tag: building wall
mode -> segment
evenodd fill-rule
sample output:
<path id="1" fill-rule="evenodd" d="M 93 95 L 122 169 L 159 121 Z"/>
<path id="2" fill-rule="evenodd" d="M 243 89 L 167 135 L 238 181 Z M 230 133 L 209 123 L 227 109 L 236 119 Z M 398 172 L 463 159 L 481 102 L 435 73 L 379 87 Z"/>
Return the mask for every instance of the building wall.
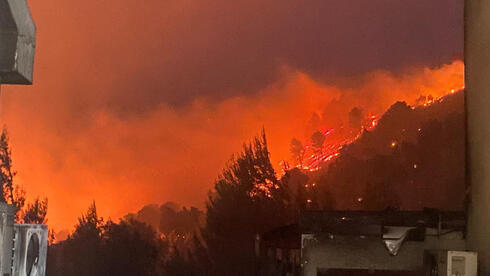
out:
<path id="1" fill-rule="evenodd" d="M 490 152 L 490 0 L 465 0 L 465 75 L 467 118 L 467 140 L 468 144 L 467 153 L 468 181 L 471 186 L 469 209 L 468 234 L 468 249 L 477 251 L 482 275 L 490 275 Z"/>
<path id="2" fill-rule="evenodd" d="M 420 242 L 408 241 L 403 244 L 397 256 L 391 256 L 385 247 L 380 237 L 338 236 L 331 238 L 327 235 L 323 234 L 317 235 L 303 235 L 302 256 L 303 276 L 316 276 L 318 269 L 327 269 L 331 268 L 342 269 L 361 269 L 418 271 L 423 269 L 424 255 L 424 250 L 440 250 L 444 249 L 459 250 L 464 250 L 466 246 L 461 232 L 456 232 L 440 237 L 428 236 L 424 242 Z"/>

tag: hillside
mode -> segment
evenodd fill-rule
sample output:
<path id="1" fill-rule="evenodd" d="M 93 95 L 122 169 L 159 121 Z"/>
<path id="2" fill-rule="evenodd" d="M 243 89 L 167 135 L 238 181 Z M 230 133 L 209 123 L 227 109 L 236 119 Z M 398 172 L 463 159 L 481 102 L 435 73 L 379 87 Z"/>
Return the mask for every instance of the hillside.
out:
<path id="1" fill-rule="evenodd" d="M 338 157 L 332 161 L 325 163 L 318 172 L 309 172 L 294 170 L 287 173 L 285 177 L 289 179 L 291 189 L 295 194 L 302 192 L 309 208 L 336 209 L 356 209 L 377 210 L 389 207 L 393 207 L 408 210 L 417 210 L 426 207 L 454 210 L 464 209 L 465 187 L 465 140 L 464 93 L 460 91 L 434 101 L 427 105 L 414 108 L 403 102 L 394 103 L 379 120 L 377 127 L 369 131 L 365 130 L 358 139 L 342 148 Z"/>

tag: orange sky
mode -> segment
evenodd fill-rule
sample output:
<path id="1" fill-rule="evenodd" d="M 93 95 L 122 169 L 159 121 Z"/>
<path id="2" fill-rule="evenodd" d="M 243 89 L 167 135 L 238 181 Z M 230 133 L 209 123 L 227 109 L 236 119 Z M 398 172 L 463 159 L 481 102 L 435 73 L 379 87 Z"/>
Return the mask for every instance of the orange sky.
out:
<path id="1" fill-rule="evenodd" d="M 368 112 L 379 114 L 397 100 L 415 101 L 418 96 L 430 94 L 436 96 L 463 86 L 463 66 L 460 61 L 435 70 L 420 69 L 398 78 L 386 72 L 374 72 L 368 75 L 358 88 L 349 90 L 319 84 L 303 73 L 292 71 L 285 72 L 282 79 L 252 96 L 232 98 L 218 102 L 210 102 L 204 99 L 197 99 L 185 107 L 175 108 L 162 104 L 141 118 L 121 119 L 103 110 L 98 110 L 88 114 L 84 128 L 68 137 L 56 129 L 56 121 L 49 122 L 38 120 L 44 111 L 30 109 L 17 97 L 17 93 L 26 93 L 30 88 L 13 89 L 2 96 L 2 117 L 10 130 L 15 168 L 19 171 L 16 181 L 27 189 L 29 197 L 36 195 L 46 196 L 50 199 L 49 222 L 57 228 L 73 226 L 77 215 L 89 205 L 90 200 L 95 199 L 103 215 L 117 218 L 150 202 L 160 203 L 171 200 L 202 207 L 207 193 L 224 164 L 240 147 L 264 126 L 268 135 L 273 162 L 277 165 L 282 158 L 289 158 L 289 141 L 294 137 L 305 139 L 311 132 L 307 125 L 313 113 L 317 113 L 329 127 L 334 122 L 346 121 L 348 111 L 356 105 Z M 62 118 L 69 115 L 59 112 Z M 364 97 L 357 97 L 358 93 L 362 93 Z M 336 112 L 330 113 L 332 107 Z"/>
<path id="2" fill-rule="evenodd" d="M 328 36 L 317 26 L 327 26 L 330 31 L 335 30 L 336 15 L 314 17 L 309 7 L 297 7 L 291 1 L 238 1 L 232 5 L 225 1 L 195 3 L 191 1 L 147 1 L 144 5 L 136 1 L 29 1 L 38 30 L 34 86 L 3 86 L 0 102 L 1 119 L 10 131 L 14 165 L 19 174 L 15 180 L 27 190 L 28 199 L 38 195 L 49 197 L 49 224 L 57 230 L 74 226 L 77 216 L 95 199 L 102 215 L 115 219 L 148 203 L 160 203 L 170 200 L 203 208 L 207 193 L 224 164 L 242 145 L 265 126 L 274 163 L 289 157 L 289 143 L 292 137 L 303 139 L 311 134 L 310 118 L 316 112 L 327 127 L 346 119 L 347 112 L 354 106 L 362 107 L 365 111 L 380 114 L 397 99 L 412 101 L 421 94 L 437 95 L 463 85 L 463 63 L 453 60 L 461 54 L 462 30 L 451 30 L 461 18 L 454 15 L 459 6 L 447 8 L 438 19 L 431 20 L 430 13 L 417 13 L 413 30 L 427 40 L 425 44 L 398 35 L 397 29 L 388 29 L 397 45 L 391 53 L 386 52 L 386 23 L 372 19 L 372 29 L 364 29 L 374 40 L 348 41 L 358 33 L 356 25 L 343 24 L 344 32 L 338 32 L 351 45 L 365 45 L 343 53 L 345 46 L 334 43 L 338 38 Z M 350 16 L 363 20 L 378 12 L 390 17 L 390 6 L 379 0 L 381 7 L 366 7 L 365 13 L 352 13 L 348 6 L 327 1 L 312 1 L 319 9 L 331 7 L 324 4 L 338 5 L 339 16 Z M 408 18 L 403 18 L 393 26 L 406 27 Z M 296 27 L 281 28 L 293 21 Z M 418 6 L 410 4 L 409 10 L 417 11 Z"/>

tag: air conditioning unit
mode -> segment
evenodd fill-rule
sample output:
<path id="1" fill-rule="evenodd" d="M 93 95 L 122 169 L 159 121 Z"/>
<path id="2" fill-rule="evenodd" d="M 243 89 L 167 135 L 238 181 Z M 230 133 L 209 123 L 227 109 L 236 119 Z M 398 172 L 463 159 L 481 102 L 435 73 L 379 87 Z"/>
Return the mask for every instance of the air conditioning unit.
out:
<path id="1" fill-rule="evenodd" d="M 477 252 L 459 251 L 427 251 L 425 254 L 425 258 L 426 276 L 477 276 Z"/>
<path id="2" fill-rule="evenodd" d="M 30 224 L 14 224 L 14 251 L 13 266 L 12 270 L 14 275 L 19 276 L 45 276 L 48 241 L 48 229 L 46 225 Z"/>

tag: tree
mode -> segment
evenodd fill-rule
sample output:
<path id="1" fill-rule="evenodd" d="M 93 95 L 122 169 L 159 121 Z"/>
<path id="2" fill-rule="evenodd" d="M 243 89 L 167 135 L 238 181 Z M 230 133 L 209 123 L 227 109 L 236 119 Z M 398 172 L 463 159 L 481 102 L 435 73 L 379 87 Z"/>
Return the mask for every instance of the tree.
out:
<path id="1" fill-rule="evenodd" d="M 45 198 L 41 200 L 37 197 L 33 204 L 28 204 L 23 216 L 23 222 L 29 224 L 45 224 L 47 221 L 46 217 L 48 208 L 48 200 L 49 199 Z"/>
<path id="2" fill-rule="evenodd" d="M 49 246 L 53 245 L 56 241 L 56 236 L 54 230 L 55 229 L 49 229 L 48 234 L 48 244 Z"/>
<path id="3" fill-rule="evenodd" d="M 89 207 L 86 213 L 80 217 L 73 233 L 66 241 L 51 245 L 48 251 L 49 256 L 47 269 L 47 274 L 51 276 L 60 276 L 64 275 L 81 276 L 124 275 L 133 276 L 149 276 L 162 275 L 164 264 L 164 258 L 168 251 L 167 243 L 160 237 L 150 225 L 132 219 L 122 220 L 118 223 L 111 221 L 104 222 L 102 218 L 98 216 L 95 201 Z"/>
<path id="4" fill-rule="evenodd" d="M 295 138 L 294 137 L 291 141 L 290 146 L 290 151 L 294 160 L 302 167 L 303 163 L 304 153 L 305 155 L 305 150 L 303 145 L 300 141 Z"/>
<path id="5" fill-rule="evenodd" d="M 3 188 L 3 192 L 0 198 L 3 202 L 11 201 L 12 203 L 14 200 L 14 190 L 13 179 L 16 174 L 12 167 L 11 150 L 9 145 L 9 141 L 7 129 L 5 127 L 0 136 L 0 179 Z"/>
<path id="6" fill-rule="evenodd" d="M 184 235 L 192 233 L 199 229 L 200 225 L 199 224 L 200 219 L 204 216 L 203 212 L 194 207 L 192 207 L 189 209 L 185 207 L 179 208 L 181 207 L 175 208 L 172 204 L 165 204 L 161 205 L 160 210 L 160 214 L 161 218 L 160 221 L 159 230 L 166 235 L 173 233 L 180 235 Z"/>
<path id="7" fill-rule="evenodd" d="M 358 107 L 353 107 L 355 108 L 352 108 L 348 115 L 349 121 L 349 125 L 353 128 L 357 129 L 361 128 L 364 116 L 362 108 Z"/>
<path id="8" fill-rule="evenodd" d="M 125 221 L 123 220 L 119 223 L 115 223 L 111 221 L 106 223 L 102 237 L 103 239 L 104 275 L 124 275 L 145 276 L 156 275 L 158 268 L 163 265 L 163 257 L 166 252 L 166 243 L 158 237 L 153 229 L 150 225 L 134 220 Z"/>
<path id="9" fill-rule="evenodd" d="M 287 190 L 277 178 L 269 158 L 265 132 L 263 131 L 261 136 L 254 138 L 252 142 L 243 146 L 243 151 L 232 158 L 215 183 L 214 192 L 210 194 L 207 204 L 207 223 L 203 232 L 211 259 L 216 269 L 212 275 L 253 275 L 255 263 L 254 250 L 254 238 L 257 233 L 261 233 L 288 222 L 288 205 Z"/>
<path id="10" fill-rule="evenodd" d="M 26 201 L 25 196 L 25 191 L 19 186 L 14 184 L 14 178 L 17 173 L 13 168 L 12 153 L 9 143 L 8 129 L 4 127 L 0 136 L 0 183 L 1 187 L 0 198 L 0 202 L 7 203 L 12 205 L 16 208 L 15 219 L 16 222 L 34 223 L 46 223 L 47 207 L 47 199 L 41 200 L 37 199 L 33 204 L 29 204 L 27 208 L 24 212 L 22 210 L 24 207 Z"/>
<path id="11" fill-rule="evenodd" d="M 11 155 L 12 155 L 11 149 L 9 145 L 9 138 L 7 128 L 4 127 L 0 136 L 0 184 L 2 188 L 2 193 L 0 193 L 0 202 L 10 203 L 16 207 L 16 221 L 19 221 L 20 217 L 20 212 L 24 206 L 25 202 L 25 192 L 19 187 L 14 185 L 14 178 L 17 173 L 13 168 Z"/>
<path id="12" fill-rule="evenodd" d="M 89 207 L 86 213 L 81 215 L 78 219 L 78 222 L 72 235 L 66 240 L 62 249 L 63 251 L 58 269 L 62 275 L 83 276 L 87 276 L 91 275 L 95 276 L 104 275 L 103 270 L 104 266 L 103 253 L 104 253 L 103 246 L 102 235 L 104 227 L 103 219 L 98 216 L 95 200 Z"/>
<path id="13" fill-rule="evenodd" d="M 319 131 L 315 131 L 311 137 L 312 146 L 316 149 L 314 150 L 321 152 L 322 150 L 323 144 L 325 140 L 325 135 Z"/>
<path id="14" fill-rule="evenodd" d="M 78 218 L 78 223 L 75 227 L 75 230 L 71 238 L 76 238 L 84 236 L 90 236 L 95 238 L 101 236 L 103 227 L 103 218 L 98 216 L 97 211 L 96 204 L 94 200 L 85 214 Z"/>
<path id="15" fill-rule="evenodd" d="M 293 221 L 297 220 L 299 216 L 301 211 L 306 209 L 307 205 L 308 195 L 307 190 L 308 184 L 310 180 L 307 174 L 306 174 L 301 170 L 297 168 L 293 168 L 293 169 L 286 171 L 284 175 L 282 176 L 281 181 L 288 191 L 288 195 L 289 207 Z"/>
<path id="16" fill-rule="evenodd" d="M 180 251 L 174 248 L 165 263 L 164 270 L 164 275 L 180 276 L 184 276 L 193 275 L 192 272 L 192 268 L 189 263 L 187 259 L 180 253 Z"/>

